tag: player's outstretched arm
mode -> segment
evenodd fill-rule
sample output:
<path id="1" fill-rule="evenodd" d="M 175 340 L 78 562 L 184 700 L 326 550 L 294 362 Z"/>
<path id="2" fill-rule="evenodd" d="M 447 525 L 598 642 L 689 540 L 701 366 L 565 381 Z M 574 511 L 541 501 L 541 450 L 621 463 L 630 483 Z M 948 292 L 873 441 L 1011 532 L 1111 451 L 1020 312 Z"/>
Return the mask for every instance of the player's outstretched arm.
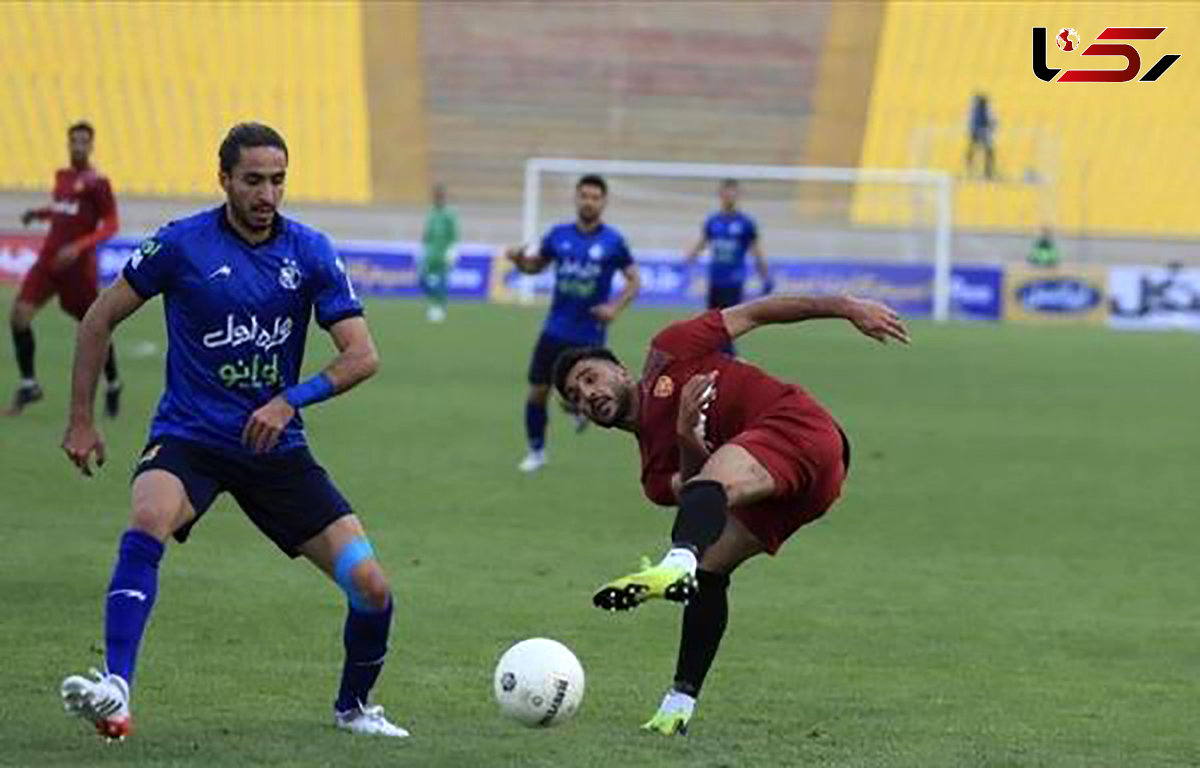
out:
<path id="1" fill-rule="evenodd" d="M 281 393 L 251 414 L 244 427 L 242 437 L 243 443 L 259 454 L 272 449 L 298 409 L 319 402 L 347 391 L 376 373 L 379 366 L 379 357 L 365 319 L 359 315 L 334 322 L 328 329 L 339 353 L 326 368 L 306 381 L 300 382 Z"/>
<path id="2" fill-rule="evenodd" d="M 510 246 L 505 251 L 505 257 L 512 262 L 517 270 L 525 274 L 536 274 L 542 272 L 551 261 L 539 253 L 531 253 L 527 247 L 522 245 Z"/>
<path id="3" fill-rule="evenodd" d="M 46 206 L 44 207 L 27 209 L 21 216 L 21 221 L 23 226 L 27 226 L 34 221 L 39 221 L 49 219 L 51 215 L 50 207 Z"/>
<path id="4" fill-rule="evenodd" d="M 907 344 L 911 340 L 906 328 L 896 312 L 880 302 L 848 296 L 815 297 L 775 295 L 740 304 L 722 311 L 722 316 L 731 339 L 735 339 L 763 325 L 792 323 L 821 318 L 840 318 L 848 320 L 862 333 L 882 343 L 893 340 Z"/>
<path id="5" fill-rule="evenodd" d="M 121 276 L 100 294 L 81 322 L 78 330 L 72 377 L 72 390 L 68 424 L 62 446 L 68 457 L 85 475 L 91 476 L 90 459 L 94 455 L 98 466 L 104 463 L 105 456 L 102 438 L 94 426 L 94 400 L 99 374 L 107 355 L 113 329 L 146 302 Z"/>

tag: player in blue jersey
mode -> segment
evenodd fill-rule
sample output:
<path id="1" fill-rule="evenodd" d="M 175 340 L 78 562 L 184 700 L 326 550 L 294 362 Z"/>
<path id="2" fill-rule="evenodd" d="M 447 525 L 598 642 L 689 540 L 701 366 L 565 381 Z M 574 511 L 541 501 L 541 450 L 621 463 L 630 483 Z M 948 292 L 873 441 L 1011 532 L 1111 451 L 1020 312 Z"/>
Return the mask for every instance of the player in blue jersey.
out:
<path id="1" fill-rule="evenodd" d="M 560 223 L 545 234 L 537 251 L 531 254 L 525 246 L 510 247 L 506 255 L 522 273 L 536 274 L 553 265 L 555 272 L 554 292 L 550 309 L 535 347 L 528 372 L 529 390 L 524 410 L 528 452 L 517 468 L 524 472 L 534 472 L 546 464 L 545 439 L 549 388 L 553 366 L 559 354 L 570 348 L 604 345 L 608 326 L 635 299 L 640 287 L 639 274 L 623 234 L 601 220 L 607 200 L 607 183 L 599 175 L 586 175 L 578 180 L 575 191 L 576 221 Z M 625 278 L 625 286 L 616 300 L 610 299 L 613 276 L 619 270 Z"/>
<path id="2" fill-rule="evenodd" d="M 710 250 L 709 281 L 707 303 L 708 309 L 725 309 L 743 302 L 745 281 L 747 276 L 746 257 L 748 252 L 753 255 L 757 271 L 762 281 L 764 293 L 771 293 L 772 285 L 765 255 L 761 247 L 755 220 L 738 208 L 739 184 L 735 179 L 724 179 L 719 186 L 720 210 L 709 215 L 704 224 L 700 238 L 685 256 L 685 263 L 689 265 L 695 262 L 706 247 Z M 734 352 L 732 344 L 725 349 L 730 355 Z"/>
<path id="3" fill-rule="evenodd" d="M 335 726 L 349 731 L 403 737 L 409 735 L 366 702 L 386 656 L 393 600 L 388 582 L 352 508 L 308 450 L 299 410 L 350 389 L 375 373 L 379 359 L 357 298 L 327 236 L 278 214 L 289 157 L 282 137 L 268 126 L 246 122 L 233 127 L 219 149 L 220 181 L 227 198 L 224 206 L 170 223 L 140 246 L 113 285 L 104 291 L 82 320 L 76 348 L 70 418 L 62 447 L 85 476 L 105 460 L 104 444 L 92 421 L 95 389 L 113 328 L 153 297 L 162 294 L 168 337 L 166 385 L 133 478 L 130 526 L 121 539 L 105 605 L 106 671 L 64 679 L 61 690 L 66 710 L 92 721 L 103 737 L 122 738 L 131 731 L 130 698 L 138 647 L 156 597 L 158 568 L 170 537 L 183 542 L 220 492 L 228 491 L 256 526 L 290 557 L 302 555 L 332 578 L 349 598 L 344 632 L 345 661 L 334 711 Z M 339 353 L 324 370 L 301 383 L 299 379 L 309 317 L 332 336 Z"/>

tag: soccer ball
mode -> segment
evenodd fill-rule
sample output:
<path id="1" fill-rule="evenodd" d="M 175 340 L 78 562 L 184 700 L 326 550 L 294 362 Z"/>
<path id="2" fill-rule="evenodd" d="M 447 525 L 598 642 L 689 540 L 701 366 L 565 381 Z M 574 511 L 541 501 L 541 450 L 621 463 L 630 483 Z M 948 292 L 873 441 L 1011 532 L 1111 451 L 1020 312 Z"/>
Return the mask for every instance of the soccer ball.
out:
<path id="1" fill-rule="evenodd" d="M 564 644 L 545 638 L 531 638 L 515 644 L 501 656 L 494 673 L 494 693 L 502 713 L 529 727 L 549 727 L 569 720 L 576 712 L 582 700 L 585 686 L 584 670 L 576 657 Z"/>

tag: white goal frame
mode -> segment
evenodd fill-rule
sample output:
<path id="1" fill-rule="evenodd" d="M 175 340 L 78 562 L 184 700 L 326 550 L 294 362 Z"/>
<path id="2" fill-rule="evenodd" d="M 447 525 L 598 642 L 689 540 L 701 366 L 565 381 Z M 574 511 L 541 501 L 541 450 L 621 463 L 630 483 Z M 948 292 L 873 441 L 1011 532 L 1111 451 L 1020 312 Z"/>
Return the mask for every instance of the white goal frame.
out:
<path id="1" fill-rule="evenodd" d="M 878 183 L 929 187 L 933 190 L 936 209 L 934 228 L 933 318 L 938 322 L 946 322 L 950 315 L 953 211 L 953 177 L 947 172 L 924 169 L 893 169 L 805 166 L 789 166 L 637 161 L 536 157 L 527 160 L 525 165 L 522 230 L 523 243 L 536 243 L 541 200 L 541 179 L 544 174 L 578 174 L 595 173 L 607 176 L 655 176 L 663 178 L 723 179 L 847 183 Z"/>

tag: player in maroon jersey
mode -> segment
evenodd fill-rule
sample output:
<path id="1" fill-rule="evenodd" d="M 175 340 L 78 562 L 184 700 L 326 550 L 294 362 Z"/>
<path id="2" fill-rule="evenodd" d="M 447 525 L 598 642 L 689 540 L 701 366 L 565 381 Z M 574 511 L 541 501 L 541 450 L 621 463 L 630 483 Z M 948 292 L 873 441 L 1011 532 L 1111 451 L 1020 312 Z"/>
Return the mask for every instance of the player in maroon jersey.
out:
<path id="1" fill-rule="evenodd" d="M 908 343 L 908 332 L 895 312 L 881 303 L 848 297 L 773 296 L 706 313 L 668 327 L 653 338 L 640 380 L 635 380 L 610 351 L 596 347 L 566 351 L 556 363 L 554 381 L 559 394 L 594 423 L 634 433 L 641 449 L 643 492 L 657 505 L 678 506 L 670 550 L 660 563 L 605 584 L 593 597 L 597 607 L 626 611 L 653 597 L 687 603 L 674 683 L 645 729 L 670 734 L 686 732 L 700 690 L 726 627 L 729 575 L 746 559 L 765 552 L 772 554 L 800 527 L 821 517 L 838 497 L 849 465 L 849 442 L 831 415 L 806 391 L 721 352 L 733 340 L 761 326 L 822 318 L 844 318 L 870 338 Z"/>
<path id="2" fill-rule="evenodd" d="M 21 381 L 8 413 L 14 415 L 43 396 L 35 377 L 32 320 L 43 305 L 56 294 L 64 311 L 80 321 L 98 294 L 96 246 L 115 234 L 119 225 L 116 205 L 109 180 L 90 165 L 95 130 L 88 122 L 76 122 L 67 131 L 70 167 L 57 170 L 51 204 L 24 212 L 21 222 L 27 226 L 33 221 L 50 220 L 50 228 L 34 265 L 24 277 L 11 310 L 10 321 Z M 110 346 L 105 369 L 107 385 L 105 408 L 107 416 L 115 417 L 119 409 L 120 386 L 113 350 Z"/>

